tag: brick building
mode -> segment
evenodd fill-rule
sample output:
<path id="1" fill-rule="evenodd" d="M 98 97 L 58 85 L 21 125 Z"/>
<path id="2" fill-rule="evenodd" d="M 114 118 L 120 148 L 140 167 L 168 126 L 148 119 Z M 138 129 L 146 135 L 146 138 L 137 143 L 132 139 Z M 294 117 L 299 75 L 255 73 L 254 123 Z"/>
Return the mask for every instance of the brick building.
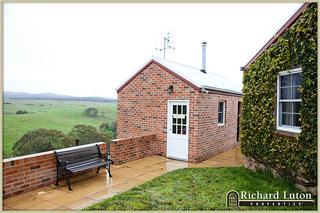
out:
<path id="1" fill-rule="evenodd" d="M 134 75 L 128 80 L 117 90 L 118 96 L 118 111 L 117 124 L 118 138 L 125 138 L 151 134 L 156 134 L 156 138 L 150 146 L 149 153 L 164 156 L 171 158 L 193 162 L 201 161 L 210 157 L 217 153 L 230 149 L 238 145 L 238 117 L 240 100 L 241 96 L 240 87 L 224 77 L 208 72 L 204 69 L 198 69 L 162 59 L 152 58 Z"/>

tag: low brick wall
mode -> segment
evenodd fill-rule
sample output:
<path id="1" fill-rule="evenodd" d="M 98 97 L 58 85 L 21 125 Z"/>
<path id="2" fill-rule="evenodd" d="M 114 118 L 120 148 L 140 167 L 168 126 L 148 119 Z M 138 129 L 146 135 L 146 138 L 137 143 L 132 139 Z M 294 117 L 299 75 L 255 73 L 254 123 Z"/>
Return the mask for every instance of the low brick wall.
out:
<path id="1" fill-rule="evenodd" d="M 56 160 L 54 155 L 54 151 L 45 152 L 6 159 L 3 160 L 3 197 L 6 198 L 19 194 L 40 188 L 46 186 L 53 184 L 56 180 Z M 106 151 L 106 145 L 103 141 L 98 144 L 102 152 L 105 153 Z M 63 150 L 72 149 L 76 147 L 71 147 Z M 93 144 L 83 145 L 81 146 L 89 146 Z"/>
<path id="2" fill-rule="evenodd" d="M 54 151 L 49 151 L 40 153 L 5 159 L 3 161 L 3 197 L 6 198 L 56 183 L 56 160 L 54 155 Z M 113 144 L 110 145 L 111 159 L 117 164 L 121 164 L 130 161 L 153 155 L 155 154 L 153 143 L 155 143 L 156 138 L 156 134 L 151 134 L 130 138 L 118 139 L 112 140 Z M 106 142 L 101 142 L 96 144 L 98 144 L 103 154 L 106 153 Z M 73 149 L 77 147 L 71 147 L 62 150 Z M 90 146 L 94 144 L 81 145 L 84 146 Z"/>
<path id="3" fill-rule="evenodd" d="M 270 171 L 273 175 L 275 177 L 285 176 L 295 182 L 295 186 L 301 190 L 301 191 L 308 192 L 312 193 L 313 195 L 317 195 L 317 184 L 316 180 L 312 181 L 307 180 L 302 177 L 301 177 L 294 172 L 290 172 L 293 174 L 291 175 L 287 174 L 289 173 L 284 174 L 280 171 L 273 168 L 263 163 L 259 162 L 253 158 L 245 156 L 244 157 L 244 166 L 249 169 L 253 171 L 257 171 L 259 170 L 266 171 Z"/>
<path id="4" fill-rule="evenodd" d="M 129 138 L 118 139 L 112 140 L 113 144 L 110 145 L 111 154 L 111 158 L 114 162 L 116 164 L 121 164 L 130 161 L 153 155 L 157 153 L 156 152 L 153 147 L 153 143 L 157 142 L 156 141 L 156 134 L 149 134 L 151 135 L 147 135 Z"/>

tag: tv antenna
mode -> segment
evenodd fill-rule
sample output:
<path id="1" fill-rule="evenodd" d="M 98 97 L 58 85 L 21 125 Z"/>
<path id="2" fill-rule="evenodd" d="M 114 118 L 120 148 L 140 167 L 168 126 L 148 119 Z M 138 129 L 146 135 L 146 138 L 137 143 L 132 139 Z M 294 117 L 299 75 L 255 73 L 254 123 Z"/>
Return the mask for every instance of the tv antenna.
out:
<path id="1" fill-rule="evenodd" d="M 170 38 L 170 34 L 169 31 L 165 37 L 164 35 L 163 42 L 163 48 L 156 48 L 156 50 L 161 51 L 159 52 L 163 51 L 163 56 L 165 60 L 166 57 L 166 50 L 173 49 L 171 50 L 175 50 L 175 47 L 171 46 Z"/>

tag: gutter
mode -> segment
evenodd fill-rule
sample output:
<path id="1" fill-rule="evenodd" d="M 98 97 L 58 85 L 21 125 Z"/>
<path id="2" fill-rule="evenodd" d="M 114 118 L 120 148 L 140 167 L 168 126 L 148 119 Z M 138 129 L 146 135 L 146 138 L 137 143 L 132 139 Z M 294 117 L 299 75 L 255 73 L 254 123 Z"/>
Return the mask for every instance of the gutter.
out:
<path id="1" fill-rule="evenodd" d="M 242 97 L 243 93 L 238 91 L 232 90 L 224 89 L 213 87 L 206 86 L 202 86 L 201 88 L 201 92 L 209 93 L 209 91 L 212 91 L 223 92 L 232 94 L 241 95 Z"/>

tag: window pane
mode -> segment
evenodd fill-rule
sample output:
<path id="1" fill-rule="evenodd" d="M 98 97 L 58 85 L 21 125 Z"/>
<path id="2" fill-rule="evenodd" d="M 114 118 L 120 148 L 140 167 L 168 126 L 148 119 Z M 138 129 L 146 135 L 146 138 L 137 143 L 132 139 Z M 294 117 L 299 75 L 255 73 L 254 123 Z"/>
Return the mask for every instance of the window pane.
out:
<path id="1" fill-rule="evenodd" d="M 284 76 L 280 76 L 280 86 L 283 87 L 287 86 L 291 86 L 291 75 L 286 75 Z"/>
<path id="2" fill-rule="evenodd" d="M 182 126 L 182 134 L 185 135 L 186 135 L 186 126 Z"/>
<path id="3" fill-rule="evenodd" d="M 224 102 L 219 102 L 218 107 L 218 112 L 223 112 L 223 108 Z"/>
<path id="4" fill-rule="evenodd" d="M 187 114 L 187 111 L 186 113 L 187 109 L 187 106 L 185 104 L 183 107 L 183 114 Z"/>
<path id="5" fill-rule="evenodd" d="M 223 113 L 218 113 L 218 123 L 223 123 Z"/>
<path id="6" fill-rule="evenodd" d="M 286 114 L 282 113 L 281 116 L 282 117 L 281 120 L 281 124 L 284 125 L 290 125 L 291 127 L 292 123 L 292 114 Z"/>
<path id="7" fill-rule="evenodd" d="M 297 126 L 300 127 L 301 126 L 300 115 L 301 114 L 295 114 L 291 115 L 293 116 L 293 126 Z"/>
<path id="8" fill-rule="evenodd" d="M 181 114 L 181 105 L 178 105 L 178 114 Z"/>
<path id="9" fill-rule="evenodd" d="M 281 99 L 291 99 L 291 88 L 281 88 L 280 100 Z"/>
<path id="10" fill-rule="evenodd" d="M 173 125 L 172 133 L 174 133 L 175 135 L 176 131 L 176 125 Z"/>
<path id="11" fill-rule="evenodd" d="M 177 128 L 177 134 L 181 134 L 181 125 L 178 125 Z"/>
<path id="12" fill-rule="evenodd" d="M 182 119 L 180 118 L 176 119 L 178 120 L 178 124 L 181 124 L 182 120 L 181 122 Z"/>
<path id="13" fill-rule="evenodd" d="M 280 110 L 281 114 L 283 112 L 293 112 L 292 109 L 292 102 L 284 102 L 280 103 Z"/>
<path id="14" fill-rule="evenodd" d="M 301 102 L 294 102 L 292 103 L 293 107 L 293 112 L 296 113 L 300 113 L 301 106 Z"/>
<path id="15" fill-rule="evenodd" d="M 186 124 L 186 118 L 182 119 L 183 123 L 184 124 Z"/>
<path id="16" fill-rule="evenodd" d="M 177 121 L 176 120 L 178 119 L 174 118 L 173 119 L 173 124 L 176 124 Z"/>
<path id="17" fill-rule="evenodd" d="M 292 90 L 292 99 L 300 99 L 300 96 L 299 87 L 293 87 Z"/>
<path id="18" fill-rule="evenodd" d="M 296 73 L 294 74 L 289 74 L 284 76 L 280 76 L 280 92 L 279 90 L 280 96 L 280 100 L 284 100 L 285 99 L 289 100 L 296 99 L 301 99 L 301 96 L 299 90 L 300 87 L 302 82 L 302 74 L 300 73 Z M 292 101 L 290 102 L 287 101 L 283 102 L 284 101 L 278 103 L 279 105 L 279 116 L 280 124 L 278 125 L 295 126 L 301 126 L 301 121 L 299 121 L 300 117 L 301 102 Z"/>
<path id="19" fill-rule="evenodd" d="M 175 108 L 177 108 L 176 105 L 173 105 L 173 114 L 176 114 L 177 109 Z"/>
<path id="20" fill-rule="evenodd" d="M 292 74 L 292 84 L 293 86 L 297 86 L 301 85 L 302 79 L 301 73 L 295 73 L 297 74 Z"/>

